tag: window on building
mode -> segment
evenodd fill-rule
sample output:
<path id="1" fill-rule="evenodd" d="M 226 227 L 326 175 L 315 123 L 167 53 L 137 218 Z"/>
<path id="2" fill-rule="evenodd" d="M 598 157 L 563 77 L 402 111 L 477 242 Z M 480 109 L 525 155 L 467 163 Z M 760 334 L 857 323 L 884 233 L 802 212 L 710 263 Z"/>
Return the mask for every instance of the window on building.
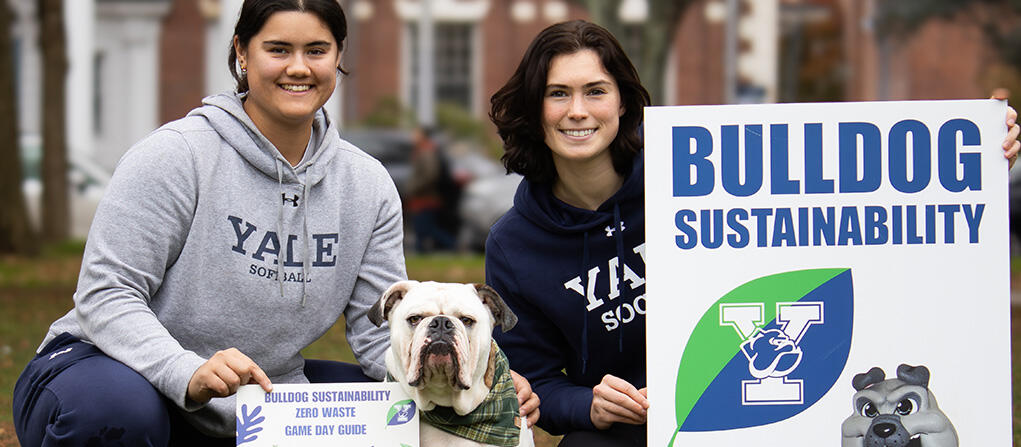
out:
<path id="1" fill-rule="evenodd" d="M 466 110 L 472 110 L 473 85 L 472 80 L 472 69 L 474 45 L 474 25 L 470 23 L 441 23 L 434 23 L 434 73 L 436 102 L 454 104 L 462 107 Z M 417 50 L 417 23 L 410 22 L 407 29 L 412 47 L 410 54 L 410 73 L 411 77 L 410 102 L 412 108 L 417 107 L 419 82 L 418 75 L 419 52 Z"/>

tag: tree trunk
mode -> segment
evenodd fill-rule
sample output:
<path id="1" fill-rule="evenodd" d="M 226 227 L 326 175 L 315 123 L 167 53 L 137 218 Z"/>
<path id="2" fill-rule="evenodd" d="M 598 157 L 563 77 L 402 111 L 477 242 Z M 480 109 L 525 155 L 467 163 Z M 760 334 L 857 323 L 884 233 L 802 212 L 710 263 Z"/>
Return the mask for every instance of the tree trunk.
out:
<path id="1" fill-rule="evenodd" d="M 589 13 L 592 21 L 607 29 L 616 36 L 620 35 L 620 22 L 618 12 L 622 0 L 582 0 L 581 2 Z"/>
<path id="2" fill-rule="evenodd" d="M 648 17 L 642 25 L 642 53 L 641 62 L 636 68 L 639 72 L 644 87 L 649 91 L 653 104 L 664 104 L 666 100 L 664 85 L 669 52 L 681 17 L 686 8 L 694 2 L 691 0 L 646 0 L 648 5 Z M 602 26 L 619 38 L 623 36 L 624 28 L 619 16 L 621 0 L 577 0 L 588 10 L 593 22 Z"/>
<path id="3" fill-rule="evenodd" d="M 7 1 L 0 1 L 0 157 L 6 161 L 0 164 L 0 253 L 35 254 L 38 249 L 38 241 L 31 227 L 22 191 L 22 176 L 16 100 L 14 81 L 13 49 L 10 35 L 13 14 Z"/>
<path id="4" fill-rule="evenodd" d="M 691 0 L 648 0 L 649 9 L 648 18 L 643 30 L 643 53 L 641 66 L 637 67 L 642 78 L 643 84 L 649 92 L 654 105 L 664 105 L 667 99 L 665 96 L 666 70 L 670 52 L 683 12 L 694 2 Z"/>
<path id="5" fill-rule="evenodd" d="M 42 156 L 41 177 L 43 185 L 43 197 L 41 205 L 41 228 L 44 241 L 61 241 L 69 237 L 70 219 L 65 113 L 66 93 L 66 76 L 68 67 L 64 21 L 63 16 L 63 0 L 38 0 L 37 4 L 40 27 L 40 44 L 43 59 L 42 120 Z"/>

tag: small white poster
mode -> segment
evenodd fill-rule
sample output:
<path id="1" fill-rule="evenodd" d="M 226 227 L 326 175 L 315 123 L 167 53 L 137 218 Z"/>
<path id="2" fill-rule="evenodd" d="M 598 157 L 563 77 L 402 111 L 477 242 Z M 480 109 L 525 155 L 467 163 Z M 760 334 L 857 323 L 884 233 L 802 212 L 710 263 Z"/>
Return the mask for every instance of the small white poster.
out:
<path id="1" fill-rule="evenodd" d="M 419 418 L 415 402 L 394 382 L 367 382 L 361 383 L 275 384 L 271 393 L 265 393 L 259 385 L 242 385 L 237 394 L 237 446 L 329 446 L 372 447 L 376 446 L 417 447 L 419 443 Z"/>
<path id="2" fill-rule="evenodd" d="M 1004 102 L 991 100 L 666 107 L 645 109 L 647 296 L 648 371 L 649 446 L 904 446 L 943 447 L 1011 445 L 1011 393 L 1007 165 L 1001 145 L 1006 134 Z"/>

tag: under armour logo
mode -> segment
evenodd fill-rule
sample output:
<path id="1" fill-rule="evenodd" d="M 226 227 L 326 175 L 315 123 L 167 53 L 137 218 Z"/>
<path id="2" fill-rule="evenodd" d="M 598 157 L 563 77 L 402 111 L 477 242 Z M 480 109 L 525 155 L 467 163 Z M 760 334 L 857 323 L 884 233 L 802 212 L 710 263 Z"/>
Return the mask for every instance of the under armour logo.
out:
<path id="1" fill-rule="evenodd" d="M 603 229 L 606 233 L 606 237 L 612 237 L 615 230 L 616 229 L 608 225 Z M 621 230 L 622 231 L 626 229 L 626 228 L 623 221 L 621 221 L 619 225 Z"/>
<path id="2" fill-rule="evenodd" d="M 292 203 L 293 207 L 297 207 L 298 205 L 299 197 L 296 193 L 293 198 L 288 198 L 285 193 L 281 193 L 282 199 L 282 203 L 285 204 L 288 202 Z"/>

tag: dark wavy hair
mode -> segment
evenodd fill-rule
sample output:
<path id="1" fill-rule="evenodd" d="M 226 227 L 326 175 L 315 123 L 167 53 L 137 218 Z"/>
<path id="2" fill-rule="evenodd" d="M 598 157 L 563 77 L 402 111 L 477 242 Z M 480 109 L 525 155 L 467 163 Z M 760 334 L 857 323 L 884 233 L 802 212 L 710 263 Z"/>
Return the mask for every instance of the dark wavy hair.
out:
<path id="1" fill-rule="evenodd" d="M 650 95 L 640 82 L 638 73 L 614 36 L 603 27 L 583 20 L 574 20 L 553 25 L 540 32 L 531 43 L 514 73 L 504 86 L 491 97 L 490 118 L 497 128 L 506 149 L 501 159 L 508 172 L 519 173 L 532 182 L 552 182 L 557 176 L 550 149 L 546 144 L 542 125 L 543 103 L 548 73 L 553 57 L 589 49 L 597 53 L 603 66 L 617 82 L 624 113 L 620 118 L 618 133 L 609 146 L 615 171 L 625 177 L 631 170 L 633 158 L 642 150 L 643 142 L 639 130 L 643 115 L 643 108 L 651 103 Z"/>
<path id="2" fill-rule="evenodd" d="M 342 51 L 347 34 L 347 26 L 346 17 L 338 0 L 244 0 L 235 28 L 234 35 L 238 40 L 239 45 L 243 48 L 247 47 L 252 37 L 258 33 L 273 14 L 279 12 L 288 12 L 292 11 L 310 13 L 316 16 L 327 26 L 338 45 L 337 52 Z M 239 72 L 236 65 L 237 57 L 232 39 L 228 59 L 228 66 L 231 74 L 236 81 L 238 94 L 249 91 L 247 76 Z M 345 70 L 338 67 L 339 73 L 348 74 Z"/>

